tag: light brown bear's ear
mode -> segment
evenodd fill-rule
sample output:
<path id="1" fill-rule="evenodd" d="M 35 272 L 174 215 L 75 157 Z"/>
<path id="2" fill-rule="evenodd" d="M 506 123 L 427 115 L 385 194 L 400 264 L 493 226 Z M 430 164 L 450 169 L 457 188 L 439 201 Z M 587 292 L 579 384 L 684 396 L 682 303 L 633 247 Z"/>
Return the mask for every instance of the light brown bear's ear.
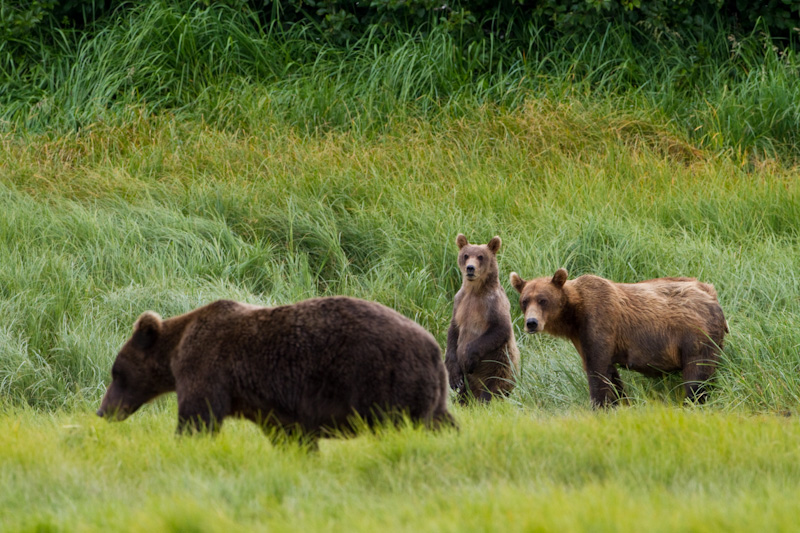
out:
<path id="1" fill-rule="evenodd" d="M 521 293 L 524 288 L 526 281 L 521 278 L 515 271 L 510 274 L 510 282 L 511 284 L 517 292 Z"/>
<path id="2" fill-rule="evenodd" d="M 562 287 L 568 279 L 568 273 L 566 269 L 560 267 L 555 273 L 552 279 L 552 283 L 558 287 Z"/>
<path id="3" fill-rule="evenodd" d="M 152 311 L 146 311 L 138 318 L 134 326 L 134 331 L 132 339 L 137 346 L 142 349 L 146 349 L 152 346 L 161 334 L 163 328 L 163 324 L 160 316 L 156 313 Z"/>
<path id="4" fill-rule="evenodd" d="M 469 244 L 466 237 L 462 234 L 458 234 L 456 241 L 457 247 L 458 245 L 459 250 L 468 245 Z"/>
<path id="5" fill-rule="evenodd" d="M 502 242 L 499 236 L 496 236 L 491 239 L 487 245 L 489 249 L 493 254 L 497 254 L 500 248 Z"/>

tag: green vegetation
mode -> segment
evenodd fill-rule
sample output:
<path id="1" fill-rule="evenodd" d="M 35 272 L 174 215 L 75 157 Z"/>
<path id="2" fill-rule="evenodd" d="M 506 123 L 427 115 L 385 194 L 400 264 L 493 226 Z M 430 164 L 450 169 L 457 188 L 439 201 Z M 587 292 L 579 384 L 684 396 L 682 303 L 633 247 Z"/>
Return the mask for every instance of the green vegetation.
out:
<path id="1" fill-rule="evenodd" d="M 517 43 L 463 37 L 444 23 L 418 31 L 369 32 L 345 45 L 320 39 L 299 25 L 283 31 L 233 3 L 180 5 L 146 1 L 80 29 L 58 28 L 0 42 L 0 418 L 0 519 L 6 530 L 133 529 L 222 530 L 234 523 L 249 529 L 584 529 L 743 530 L 789 530 L 797 526 L 797 409 L 800 393 L 800 61 L 791 43 L 717 27 L 680 37 L 639 26 L 599 26 L 588 32 L 552 34 L 533 24 L 520 25 Z M 149 308 L 169 317 L 221 297 L 272 306 L 318 295 L 347 294 L 379 301 L 416 320 L 443 342 L 459 280 L 454 239 L 460 231 L 477 243 L 501 235 L 501 280 L 509 292 L 523 360 L 519 386 L 506 403 L 455 410 L 463 430 L 433 434 L 410 428 L 324 444 L 318 454 L 271 447 L 253 425 L 232 421 L 217 438 L 176 439 L 174 396 L 156 402 L 120 425 L 93 417 L 109 377 L 110 364 L 139 314 Z M 527 277 L 550 274 L 563 265 L 574 276 L 590 272 L 624 282 L 669 275 L 693 275 L 716 286 L 731 329 L 708 406 L 685 406 L 679 378 L 652 379 L 622 372 L 632 404 L 604 414 L 589 411 L 586 378 L 573 347 L 562 340 L 521 334 L 519 309 L 506 277 L 512 269 Z"/>
<path id="2" fill-rule="evenodd" d="M 800 152 L 800 65 L 793 39 L 774 41 L 757 31 L 747 34 L 732 33 L 724 26 L 710 27 L 697 35 L 659 34 L 645 27 L 601 24 L 573 33 L 557 33 L 530 22 L 520 26 L 515 39 L 473 38 L 449 30 L 447 25 L 434 25 L 428 30 L 370 32 L 345 47 L 317 37 L 303 25 L 284 30 L 274 24 L 264 26 L 255 13 L 218 3 L 183 6 L 154 1 L 142 3 L 90 31 L 55 29 L 30 39 L 0 43 L 0 129 L 11 132 L 85 132 L 100 124 L 125 125 L 138 113 L 169 113 L 181 120 L 201 121 L 213 127 L 255 134 L 265 128 L 292 126 L 302 133 L 345 131 L 366 135 L 392 132 L 395 122 L 410 118 L 439 122 L 471 117 L 477 107 L 496 106 L 509 113 L 527 105 L 539 105 L 541 101 L 582 105 L 601 115 L 616 113 L 644 128 L 666 125 L 681 138 L 716 152 L 727 151 L 740 158 L 750 154 L 796 158 Z"/>
<path id="3" fill-rule="evenodd" d="M 386 530 L 419 531 L 486 531 L 500 528 L 511 531 L 677 531 L 793 531 L 798 521 L 799 427 L 795 420 L 771 416 L 743 417 L 739 415 L 671 408 L 622 409 L 602 414 L 581 410 L 565 415 L 523 410 L 503 403 L 457 411 L 463 429 L 435 434 L 409 428 L 343 441 L 323 441 L 320 453 L 308 455 L 296 447 L 272 448 L 252 423 L 230 423 L 217 438 L 173 438 L 173 420 L 162 410 L 144 412 L 125 423 L 113 425 L 86 414 L 60 414 L 49 418 L 26 410 L 0 420 L 0 483 L 13 489 L 0 492 L 0 516 L 5 530 L 253 531 Z"/>
<path id="4" fill-rule="evenodd" d="M 348 132 L 309 136 L 274 126 L 257 133 L 229 132 L 167 116 L 138 118 L 123 128 L 98 124 L 89 134 L 50 140 L 49 136 L 6 138 L 0 157 L 3 176 L 1 226 L 3 346 L 0 386 L 8 402 L 47 408 L 69 405 L 74 399 L 99 400 L 112 359 L 139 313 L 151 308 L 168 317 L 222 296 L 266 304 L 286 303 L 319 294 L 349 294 L 381 301 L 423 324 L 443 345 L 453 297 L 461 281 L 455 263 L 454 236 L 461 230 L 480 243 L 497 233 L 505 239 L 500 259 L 504 285 L 512 268 L 525 276 L 545 275 L 564 265 L 574 276 L 590 272 L 624 282 L 666 275 L 693 275 L 716 285 L 731 328 L 713 403 L 759 410 L 793 409 L 799 397 L 798 348 L 800 187 L 791 169 L 767 160 L 752 172 L 728 158 L 711 156 L 659 127 L 591 109 L 543 102 L 503 113 L 488 107 L 474 109 L 473 117 L 440 124 L 409 120 L 395 125 L 391 133 L 367 137 Z M 511 400 L 525 405 L 563 408 L 586 403 L 585 381 L 575 350 L 565 341 L 519 335 L 524 359 L 524 383 Z M 631 375 L 635 397 L 675 397 L 678 381 L 659 382 Z"/>

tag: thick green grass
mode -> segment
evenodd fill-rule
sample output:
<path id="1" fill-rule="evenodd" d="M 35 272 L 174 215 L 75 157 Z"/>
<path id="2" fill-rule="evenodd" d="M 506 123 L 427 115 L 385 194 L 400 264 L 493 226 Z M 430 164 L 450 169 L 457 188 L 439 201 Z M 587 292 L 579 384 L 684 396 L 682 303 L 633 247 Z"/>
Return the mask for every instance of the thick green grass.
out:
<path id="1" fill-rule="evenodd" d="M 566 415 L 519 409 L 508 403 L 456 410 L 462 430 L 432 433 L 412 428 L 383 431 L 354 439 L 323 441 L 319 453 L 308 454 L 294 445 L 273 449 L 252 423 L 229 422 L 217 437 L 175 438 L 173 401 L 161 407 L 150 407 L 122 424 L 110 424 L 84 413 L 43 415 L 29 410 L 14 410 L 0 415 L 0 487 L 0 517 L 5 531 L 79 530 L 162 531 L 297 530 L 514 531 L 715 531 L 794 531 L 800 515 L 797 508 L 800 428 L 795 419 L 778 416 L 750 416 L 706 410 L 657 407 L 622 409 L 601 413 L 578 409 Z"/>
<path id="2" fill-rule="evenodd" d="M 306 137 L 287 127 L 246 136 L 167 117 L 141 117 L 124 128 L 98 126 L 94 132 L 52 140 L 49 136 L 7 137 L 0 152 L 2 218 L 0 224 L 3 325 L 0 388 L 7 403 L 48 408 L 69 405 L 74 399 L 99 400 L 111 362 L 137 315 L 148 308 L 170 317 L 222 296 L 270 305 L 326 294 L 348 294 L 384 302 L 423 324 L 444 344 L 453 296 L 461 281 L 455 264 L 454 235 L 464 231 L 472 241 L 485 242 L 496 233 L 504 239 L 499 266 L 518 318 L 518 308 L 506 278 L 512 269 L 527 277 L 550 274 L 563 265 L 575 276 L 590 272 L 622 282 L 671 275 L 690 275 L 716 285 L 731 328 L 712 400 L 715 406 L 756 410 L 795 410 L 800 382 L 798 349 L 800 189 L 792 168 L 770 159 L 752 171 L 730 158 L 711 156 L 658 126 L 587 108 L 540 102 L 508 114 L 489 107 L 477 108 L 472 118 L 440 124 L 411 120 L 398 124 L 392 133 L 369 138 L 348 132 Z M 510 401 L 529 406 L 564 408 L 586 404 L 586 383 L 574 348 L 564 341 L 518 333 L 524 360 L 522 382 Z M 634 401 L 680 401 L 678 380 L 653 380 L 625 375 Z"/>

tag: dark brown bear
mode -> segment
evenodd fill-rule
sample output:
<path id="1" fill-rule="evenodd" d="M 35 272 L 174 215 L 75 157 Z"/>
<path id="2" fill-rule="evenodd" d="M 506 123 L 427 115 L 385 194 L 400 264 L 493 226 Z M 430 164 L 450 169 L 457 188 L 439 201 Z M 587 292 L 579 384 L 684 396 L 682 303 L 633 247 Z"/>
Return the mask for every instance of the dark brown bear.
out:
<path id="1" fill-rule="evenodd" d="M 457 391 L 460 401 L 465 402 L 469 396 L 487 401 L 497 394 L 508 394 L 514 387 L 520 359 L 511 322 L 509 301 L 499 281 L 496 255 L 501 245 L 501 239 L 496 236 L 484 245 L 470 245 L 463 234 L 458 234 L 456 242 L 459 249 L 458 263 L 463 279 L 461 288 L 455 296 L 451 323 L 448 331 L 445 363 L 448 371 L 450 386 Z"/>
<path id="2" fill-rule="evenodd" d="M 623 388 L 617 365 L 651 376 L 681 371 L 687 398 L 702 403 L 706 398 L 702 385 L 714 372 L 728 327 L 713 286 L 690 278 L 659 278 L 632 284 L 617 283 L 592 275 L 584 275 L 568 282 L 566 269 L 558 269 L 553 276 L 524 281 L 515 272 L 510 275 L 510 282 L 520 294 L 520 305 L 525 317 L 525 330 L 531 333 L 544 332 L 571 340 L 581 357 L 588 378 L 592 405 L 605 406 L 623 396 Z"/>
<path id="3" fill-rule="evenodd" d="M 121 421 L 158 395 L 176 390 L 178 399 L 178 431 L 205 429 L 217 430 L 226 416 L 241 416 L 269 428 L 277 428 L 277 437 L 292 432 L 313 442 L 337 429 L 347 432 L 355 429 L 353 415 L 370 425 L 385 419 L 398 420 L 402 414 L 429 427 L 455 424 L 446 407 L 447 380 L 440 349 L 434 338 L 418 324 L 380 304 L 347 297 L 316 298 L 291 305 L 269 308 L 222 300 L 165 321 L 153 312 L 144 312 L 135 324 L 133 334 L 120 351 L 112 367 L 112 381 L 96 414 Z"/>

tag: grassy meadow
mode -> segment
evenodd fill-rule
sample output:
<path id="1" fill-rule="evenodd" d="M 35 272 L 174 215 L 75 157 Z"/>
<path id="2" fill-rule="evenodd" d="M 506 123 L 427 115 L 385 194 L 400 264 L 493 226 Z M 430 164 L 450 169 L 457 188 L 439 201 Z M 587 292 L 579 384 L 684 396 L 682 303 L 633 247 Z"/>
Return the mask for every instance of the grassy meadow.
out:
<path id="1" fill-rule="evenodd" d="M 111 425 L 83 411 L 51 415 L 23 411 L 0 419 L 2 455 L 1 481 L 9 489 L 0 493 L 0 517 L 5 531 L 117 530 L 136 531 L 343 531 L 492 531 L 500 529 L 515 531 L 794 531 L 798 520 L 799 427 L 793 418 L 652 406 L 598 413 L 576 408 L 567 413 L 525 410 L 508 403 L 456 410 L 462 429 L 434 434 L 410 427 L 342 441 L 323 441 L 319 453 L 309 454 L 295 446 L 274 449 L 252 423 L 229 423 L 218 436 L 178 439 L 172 435 L 174 407 L 145 410 L 125 424 Z"/>
<path id="2" fill-rule="evenodd" d="M 132 530 L 468 530 L 793 530 L 797 525 L 800 376 L 800 140 L 800 63 L 791 50 L 776 50 L 755 39 L 732 43 L 723 33 L 704 43 L 709 55 L 693 59 L 699 43 L 661 43 L 643 51 L 614 29 L 588 37 L 583 48 L 540 36 L 525 53 L 504 52 L 488 67 L 483 53 L 459 54 L 444 32 L 381 43 L 366 40 L 340 52 L 297 35 L 280 41 L 267 28 L 251 29 L 212 7 L 182 15 L 155 1 L 89 38 L 69 36 L 31 52 L 41 60 L 18 70 L 0 53 L 0 339 L 0 529 L 11 531 Z M 217 437 L 175 438 L 175 395 L 158 400 L 119 425 L 93 416 L 108 382 L 111 363 L 140 312 L 150 309 L 169 317 L 222 297 L 271 306 L 320 295 L 344 294 L 380 301 L 422 324 L 444 345 L 454 295 L 460 285 L 454 242 L 459 231 L 476 243 L 501 235 L 500 280 L 508 292 L 523 362 L 518 387 L 508 400 L 487 406 L 452 407 L 462 429 L 432 434 L 411 427 L 324 443 L 315 455 L 293 446 L 274 449 L 254 425 L 231 420 Z M 526 336 L 508 273 L 515 270 L 525 278 L 551 274 L 559 267 L 627 282 L 662 276 L 693 276 L 716 286 L 730 329 L 708 404 L 685 406 L 680 378 L 651 379 L 622 371 L 631 404 L 608 412 L 590 411 L 586 378 L 571 344 L 543 336 Z"/>

